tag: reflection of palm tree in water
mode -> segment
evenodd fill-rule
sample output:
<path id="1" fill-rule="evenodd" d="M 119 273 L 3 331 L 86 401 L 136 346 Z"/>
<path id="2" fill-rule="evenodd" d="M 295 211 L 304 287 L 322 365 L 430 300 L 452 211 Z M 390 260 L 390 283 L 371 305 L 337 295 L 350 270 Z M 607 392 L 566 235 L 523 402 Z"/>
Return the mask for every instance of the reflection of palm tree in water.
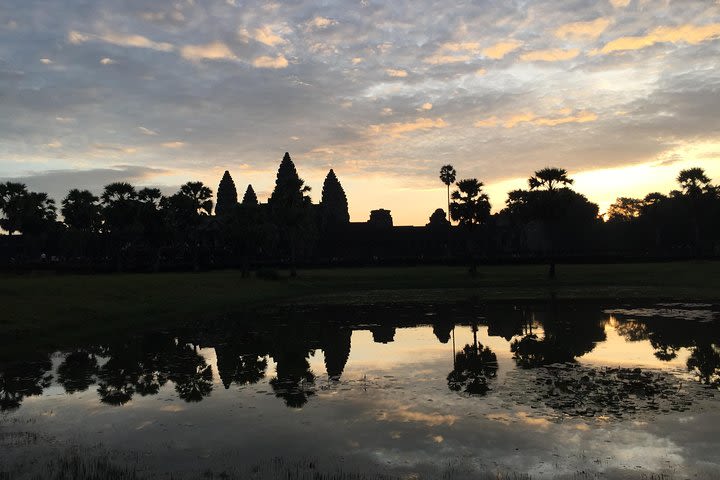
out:
<path id="1" fill-rule="evenodd" d="M 694 347 L 690 356 L 687 361 L 687 367 L 689 371 L 694 372 L 703 384 L 720 387 L 720 348 L 716 345 L 708 343 L 704 343 Z"/>
<path id="2" fill-rule="evenodd" d="M 470 394 L 477 395 L 485 395 L 490 388 L 488 387 L 489 380 L 496 377 L 498 367 L 496 356 L 489 347 L 485 347 L 477 341 L 477 335 L 478 327 L 474 323 L 472 327 L 473 337 L 473 345 L 465 345 L 462 350 L 455 355 L 454 360 L 454 368 L 448 375 L 447 380 L 449 389 L 453 391 L 463 391 Z"/>
<path id="3" fill-rule="evenodd" d="M 528 328 L 522 338 L 511 343 L 511 351 L 517 364 L 524 368 L 533 368 L 554 363 L 575 362 L 576 358 L 592 351 L 598 342 L 605 340 L 605 319 L 593 311 L 571 310 L 572 316 L 568 318 L 561 316 L 557 304 L 553 301 L 546 316 L 540 315 L 539 321 L 543 328 L 543 336 L 541 340 L 532 330 L 533 319 L 528 322 Z"/>
<path id="4" fill-rule="evenodd" d="M 179 396 L 181 398 L 187 402 L 199 402 L 205 397 L 210 395 L 213 387 L 212 382 L 213 378 L 211 366 L 207 364 L 204 358 L 196 352 L 192 346 L 188 345 L 179 345 L 178 350 L 173 360 L 172 373 L 167 377 L 175 383 L 175 389 Z"/>
<path id="5" fill-rule="evenodd" d="M 215 346 L 218 372 L 223 385 L 227 390 L 233 382 L 239 386 L 255 384 L 264 378 L 267 366 L 267 358 L 254 353 L 239 353 L 243 350 L 234 346 Z"/>

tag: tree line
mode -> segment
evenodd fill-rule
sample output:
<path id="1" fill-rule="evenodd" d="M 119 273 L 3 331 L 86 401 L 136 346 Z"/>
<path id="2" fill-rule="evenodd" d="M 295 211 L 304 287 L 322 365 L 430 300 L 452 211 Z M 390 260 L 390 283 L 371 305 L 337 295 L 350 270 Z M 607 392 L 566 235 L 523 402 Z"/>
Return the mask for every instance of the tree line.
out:
<path id="1" fill-rule="evenodd" d="M 720 255 L 720 187 L 714 185 L 701 168 L 684 169 L 677 177 L 678 189 L 666 194 L 652 193 L 641 199 L 620 197 L 602 217 L 597 206 L 572 188 L 573 182 L 564 168 L 543 168 L 528 179 L 528 188 L 509 192 L 504 208 L 494 215 L 483 183 L 476 178 L 459 179 L 451 164 L 441 167 L 440 178 L 447 188 L 447 211 L 439 208 L 433 212 L 426 227 L 393 227 L 389 209 L 372 210 L 367 224 L 350 224 L 347 196 L 334 171 L 330 169 L 324 181 L 320 203 L 312 204 L 309 186 L 301 179 L 289 154 L 285 153 L 278 170 L 274 188 L 267 203 L 259 203 L 252 185 L 248 185 L 241 200 L 228 170 L 219 183 L 216 205 L 212 189 L 201 182 L 187 182 L 175 194 L 164 196 L 158 188 L 138 188 L 124 181 L 106 185 L 99 197 L 87 190 L 71 189 L 58 206 L 46 193 L 30 191 L 23 183 L 0 182 L 0 227 L 12 236 L 0 237 L 0 261 L 19 265 L 42 261 L 120 270 L 198 269 L 219 266 L 239 267 L 246 275 L 253 265 L 283 263 L 294 273 L 297 261 L 326 263 L 351 259 L 359 261 L 409 257 L 419 260 L 466 259 L 474 273 L 479 262 L 490 259 L 526 258 L 545 259 L 550 264 L 550 277 L 555 275 L 555 261 L 578 255 L 593 256 L 621 255 L 663 257 L 696 257 Z M 372 250 L 358 244 L 383 246 Z"/>
<path id="2" fill-rule="evenodd" d="M 536 171 L 528 180 L 528 188 L 509 192 L 504 208 L 493 216 L 488 195 L 483 190 L 484 184 L 475 178 L 462 179 L 456 182 L 456 170 L 449 164 L 440 169 L 440 179 L 448 188 L 448 216 L 463 228 L 470 239 L 467 251 L 470 256 L 471 272 L 476 268 L 478 249 L 486 256 L 491 248 L 512 252 L 541 251 L 549 262 L 549 277 L 555 277 L 555 264 L 558 257 L 579 252 L 601 254 L 629 252 L 635 254 L 663 257 L 717 256 L 720 252 L 720 186 L 714 185 L 701 167 L 682 170 L 677 177 L 678 188 L 667 195 L 655 192 L 640 198 L 619 197 L 609 208 L 605 215 L 599 215 L 599 206 L 572 189 L 573 181 L 565 169 L 550 167 Z M 437 210 L 431 218 L 431 223 L 440 224 L 444 218 L 444 212 Z M 475 231 L 483 228 L 484 242 L 473 236 Z M 494 237 L 494 245 L 488 246 L 489 237 Z M 450 195 L 450 186 L 454 184 L 456 188 Z M 536 243 L 533 249 L 529 242 Z"/>

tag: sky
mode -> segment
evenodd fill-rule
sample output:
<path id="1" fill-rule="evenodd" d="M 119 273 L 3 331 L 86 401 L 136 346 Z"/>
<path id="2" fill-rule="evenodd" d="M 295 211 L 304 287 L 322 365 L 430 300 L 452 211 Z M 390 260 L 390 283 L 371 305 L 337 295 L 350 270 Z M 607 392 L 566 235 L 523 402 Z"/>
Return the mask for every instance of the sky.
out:
<path id="1" fill-rule="evenodd" d="M 720 0 L 436 1 L 432 0 L 255 2 L 236 0 L 5 0 L 0 3 L 0 180 L 23 181 L 30 189 L 48 192 L 59 203 L 70 188 L 88 188 L 96 193 L 113 180 L 160 187 L 168 194 L 189 180 L 201 180 L 216 190 L 223 171 L 230 170 L 241 196 L 250 182 L 262 201 L 269 197 L 283 152 L 289 151 L 315 202 L 319 201 L 325 174 L 333 167 L 347 193 L 352 221 L 366 221 L 372 208 L 389 208 L 397 225 L 424 225 L 435 208 L 446 207 L 446 187 L 437 179 L 441 165 L 453 164 L 460 178 L 476 177 L 485 183 L 495 212 L 503 207 L 508 190 L 524 187 L 534 171 L 550 165 L 568 169 L 577 189 L 605 209 L 618 196 L 641 197 L 652 191 L 670 192 L 680 169 L 698 165 L 720 184 Z"/>

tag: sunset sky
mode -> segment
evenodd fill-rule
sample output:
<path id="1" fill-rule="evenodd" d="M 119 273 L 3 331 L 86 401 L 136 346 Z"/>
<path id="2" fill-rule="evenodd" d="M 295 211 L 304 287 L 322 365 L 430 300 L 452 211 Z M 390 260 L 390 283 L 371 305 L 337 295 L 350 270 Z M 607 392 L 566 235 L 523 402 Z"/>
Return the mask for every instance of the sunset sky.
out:
<path id="1" fill-rule="evenodd" d="M 487 184 L 494 210 L 502 208 L 508 190 L 524 186 L 531 172 L 549 165 L 567 168 L 576 182 L 575 188 L 605 209 L 617 196 L 642 196 L 652 191 L 669 192 L 680 169 L 700 165 L 719 184 L 720 178 L 720 0 L 499 1 L 455 2 L 420 0 L 311 2 L 304 0 L 285 3 L 232 0 L 2 0 L 0 8 L 0 180 L 24 181 L 31 189 L 49 192 L 59 203 L 69 188 L 88 188 L 97 193 L 112 180 L 159 186 L 168 194 L 188 180 L 202 180 L 216 190 L 223 171 L 229 169 L 241 195 L 251 182 L 263 202 L 270 194 L 279 162 L 287 150 L 318 202 L 325 173 L 334 168 L 348 195 L 352 221 L 365 221 L 371 208 L 390 208 L 396 224 L 425 224 L 435 207 L 445 207 L 445 188 L 437 177 L 442 164 L 454 164 L 460 178 L 477 177 Z"/>

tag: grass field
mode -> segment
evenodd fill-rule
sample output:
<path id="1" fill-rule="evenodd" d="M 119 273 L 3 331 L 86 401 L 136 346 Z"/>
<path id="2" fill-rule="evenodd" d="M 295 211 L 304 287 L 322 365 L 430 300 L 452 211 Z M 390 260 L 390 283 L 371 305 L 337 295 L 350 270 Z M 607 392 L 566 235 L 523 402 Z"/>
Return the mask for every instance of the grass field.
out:
<path id="1" fill-rule="evenodd" d="M 518 301 L 548 298 L 553 295 L 559 299 L 605 299 L 720 302 L 720 262 L 680 262 L 650 264 L 558 265 L 558 278 L 552 282 L 546 278 L 547 267 L 541 265 L 481 267 L 478 277 L 471 278 L 462 267 L 419 267 L 300 270 L 298 278 L 290 278 L 282 272 L 279 280 L 244 278 L 236 271 L 193 273 L 89 275 L 24 274 L 0 276 L 0 336 L 21 344 L 30 341 L 35 345 L 47 347 L 83 338 L 141 328 L 180 324 L 288 304 L 352 304 L 418 302 L 448 302 L 471 298 L 481 301 Z"/>

